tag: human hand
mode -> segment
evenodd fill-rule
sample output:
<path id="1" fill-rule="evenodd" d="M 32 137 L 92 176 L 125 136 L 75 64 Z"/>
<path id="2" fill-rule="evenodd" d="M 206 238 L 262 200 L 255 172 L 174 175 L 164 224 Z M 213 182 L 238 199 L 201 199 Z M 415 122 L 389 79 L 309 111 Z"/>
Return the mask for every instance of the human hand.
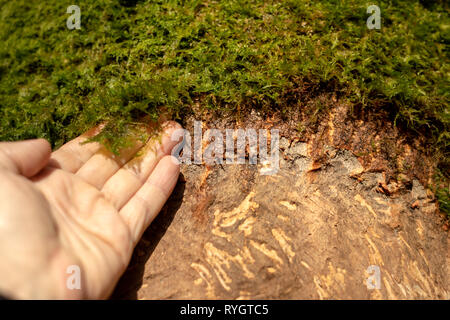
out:
<path id="1" fill-rule="evenodd" d="M 97 143 L 81 143 L 101 129 L 97 128 L 69 142 L 53 153 L 48 142 L 42 139 L 16 142 L 0 142 L 0 292 L 6 296 L 15 299 L 76 299 L 80 298 L 95 299 L 108 297 L 130 261 L 132 251 L 145 230 L 161 209 L 175 186 L 179 173 L 179 167 L 169 154 L 177 142 L 171 140 L 172 132 L 181 127 L 173 122 L 164 124 L 162 138 L 152 139 L 144 145 L 139 142 L 115 156 Z M 69 276 L 68 266 L 80 266 L 81 289 L 69 289 L 66 284 Z"/>

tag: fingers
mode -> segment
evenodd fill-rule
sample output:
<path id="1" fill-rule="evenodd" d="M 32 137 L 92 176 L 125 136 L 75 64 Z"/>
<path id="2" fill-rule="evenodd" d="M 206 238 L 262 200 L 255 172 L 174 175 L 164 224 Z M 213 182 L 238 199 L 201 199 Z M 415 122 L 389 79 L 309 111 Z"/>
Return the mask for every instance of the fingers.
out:
<path id="1" fill-rule="evenodd" d="M 57 150 L 52 153 L 51 158 L 48 164 L 49 166 L 62 169 L 69 172 L 74 173 L 81 168 L 83 164 L 87 162 L 95 153 L 101 149 L 101 144 L 94 142 L 84 143 L 90 138 L 94 136 L 100 132 L 105 125 L 100 125 L 93 128 L 82 135 L 70 141 Z"/>
<path id="2" fill-rule="evenodd" d="M 120 151 L 120 155 L 117 156 L 104 148 L 102 148 L 98 151 L 77 171 L 76 175 L 80 177 L 87 182 L 100 190 L 111 177 L 123 166 L 131 159 L 135 156 L 138 151 L 145 145 L 140 141 L 136 141 L 133 146 Z M 180 126 L 174 122 L 169 122 L 162 125 L 165 130 L 169 130 L 174 126 Z M 150 148 L 155 146 L 149 146 Z"/>
<path id="3" fill-rule="evenodd" d="M 167 124 L 162 137 L 156 137 L 150 140 L 140 151 L 140 155 L 134 158 L 127 163 L 108 179 L 102 188 L 102 192 L 109 201 L 119 210 L 124 206 L 146 181 L 160 160 L 165 156 L 170 154 L 173 148 L 178 142 L 171 139 L 173 132 L 182 127 L 174 122 Z"/>
<path id="4" fill-rule="evenodd" d="M 14 142 L 0 142 L 0 166 L 27 177 L 32 177 L 45 167 L 48 162 L 51 154 L 51 147 L 48 141 L 41 139 L 32 139 L 34 140 L 29 140 Z"/>
<path id="5" fill-rule="evenodd" d="M 88 183 L 100 190 L 108 179 L 113 175 L 129 160 L 136 154 L 143 145 L 142 141 L 136 141 L 133 146 L 120 151 L 120 155 L 117 156 L 103 147 L 94 154 L 75 174 Z"/>
<path id="6" fill-rule="evenodd" d="M 163 207 L 176 184 L 179 174 L 179 166 L 172 156 L 164 156 L 159 162 L 147 180 L 142 186 L 125 205 L 119 212 L 123 219 L 130 229 L 134 245 L 140 239 L 143 233 Z"/>

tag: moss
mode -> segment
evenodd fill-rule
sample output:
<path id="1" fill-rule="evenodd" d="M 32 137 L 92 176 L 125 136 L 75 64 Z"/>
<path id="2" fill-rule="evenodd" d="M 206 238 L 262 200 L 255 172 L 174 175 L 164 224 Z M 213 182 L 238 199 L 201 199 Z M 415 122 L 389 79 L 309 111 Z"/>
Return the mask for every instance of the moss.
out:
<path id="1" fill-rule="evenodd" d="M 127 129 L 142 118 L 156 120 L 162 113 L 179 119 L 191 113 L 193 101 L 199 101 L 204 108 L 222 109 L 234 112 L 256 108 L 268 113 L 285 107 L 291 94 L 300 86 L 325 87 L 363 108 L 388 110 L 395 123 L 428 137 L 430 150 L 441 156 L 443 165 L 448 167 L 448 117 L 449 69 L 448 63 L 449 27 L 448 5 L 443 1 L 377 1 L 381 9 L 382 30 L 368 30 L 366 26 L 368 4 L 364 1 L 246 0 L 204 1 L 160 0 L 156 1 L 76 0 L 81 10 L 81 30 L 68 30 L 66 26 L 67 8 L 73 1 L 60 0 L 38 1 L 15 0 L 11 1 L 0 0 L 0 140 L 13 140 L 38 137 L 48 138 L 56 147 L 102 121 L 114 122 L 106 137 L 98 137 L 113 149 L 120 145 Z M 327 107 L 319 104 L 315 117 L 326 111 Z"/>

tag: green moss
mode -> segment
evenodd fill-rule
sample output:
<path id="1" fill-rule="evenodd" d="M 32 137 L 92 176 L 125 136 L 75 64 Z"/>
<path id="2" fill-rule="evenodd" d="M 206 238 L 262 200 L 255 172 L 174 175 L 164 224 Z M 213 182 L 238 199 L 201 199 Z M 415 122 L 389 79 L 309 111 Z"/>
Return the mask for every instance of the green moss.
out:
<path id="1" fill-rule="evenodd" d="M 382 30 L 367 30 L 367 1 L 246 0 L 204 1 L 161 0 L 157 1 L 75 0 L 81 9 L 81 30 L 68 30 L 66 26 L 67 8 L 74 1 L 58 0 L 48 1 L 0 0 L 0 140 L 14 140 L 35 137 L 46 137 L 56 147 L 102 121 L 114 122 L 107 139 L 113 150 L 125 137 L 124 130 L 144 116 L 148 119 L 157 119 L 162 112 L 179 119 L 192 112 L 193 101 L 199 101 L 206 108 L 231 110 L 257 108 L 265 112 L 282 109 L 286 104 L 290 93 L 300 85 L 308 84 L 308 88 L 325 87 L 361 107 L 388 110 L 396 124 L 426 135 L 433 151 L 441 155 L 444 167 L 448 167 L 449 115 L 448 111 L 449 79 L 448 49 L 449 41 L 449 10 L 444 1 L 376 1 L 381 8 Z M 328 107 L 320 105 L 316 117 Z"/>
<path id="2" fill-rule="evenodd" d="M 450 192 L 449 179 L 439 170 L 437 170 L 436 174 L 434 179 L 436 183 L 433 189 L 439 204 L 439 207 L 442 212 L 447 215 L 447 218 L 450 219 Z"/>

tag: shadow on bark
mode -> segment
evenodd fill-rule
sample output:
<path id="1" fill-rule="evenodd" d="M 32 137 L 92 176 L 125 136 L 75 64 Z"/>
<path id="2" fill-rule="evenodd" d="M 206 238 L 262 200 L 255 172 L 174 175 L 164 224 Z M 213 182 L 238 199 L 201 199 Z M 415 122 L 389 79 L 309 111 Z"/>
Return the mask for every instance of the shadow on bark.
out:
<path id="1" fill-rule="evenodd" d="M 130 263 L 127 269 L 120 279 L 110 299 L 117 300 L 137 300 L 137 293 L 143 282 L 144 271 L 146 263 L 153 253 L 158 244 L 172 222 L 178 210 L 182 203 L 185 189 L 185 179 L 181 172 L 178 182 L 172 194 L 158 216 L 155 219 L 146 231 L 134 250 Z"/>

